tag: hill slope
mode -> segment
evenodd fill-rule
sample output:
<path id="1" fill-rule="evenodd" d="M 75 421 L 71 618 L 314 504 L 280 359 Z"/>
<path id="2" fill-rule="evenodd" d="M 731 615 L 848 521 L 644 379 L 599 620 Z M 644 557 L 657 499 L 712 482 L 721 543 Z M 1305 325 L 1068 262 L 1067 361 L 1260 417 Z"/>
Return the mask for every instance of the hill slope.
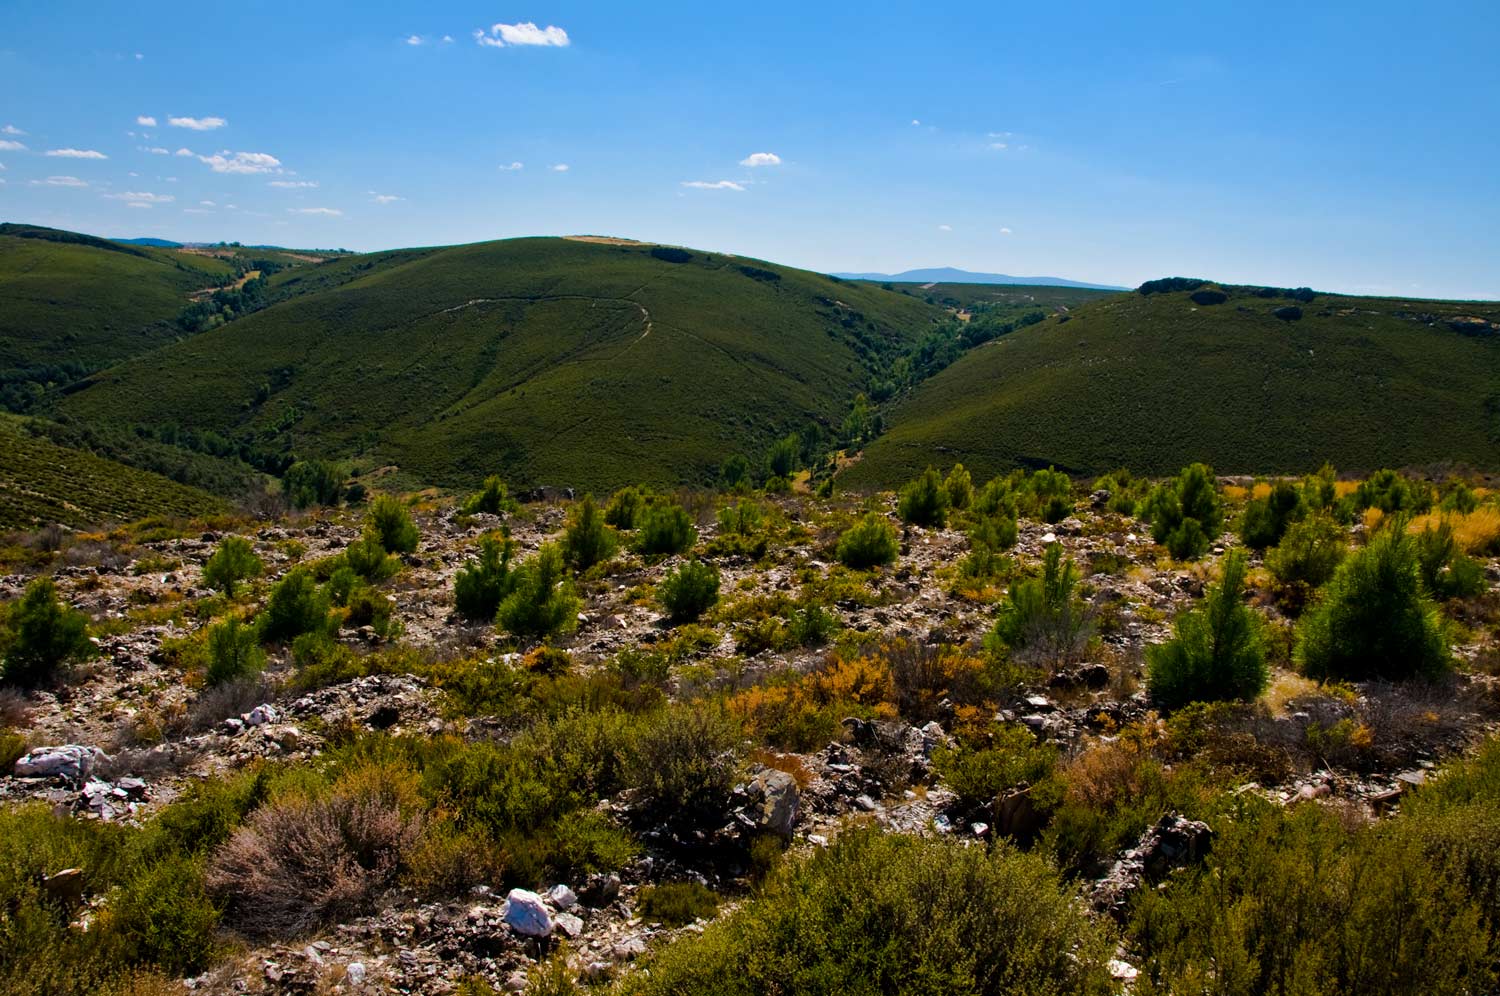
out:
<path id="1" fill-rule="evenodd" d="M 946 313 L 910 296 L 736 257 L 642 245 L 539 238 L 383 254 L 332 262 L 279 279 L 325 280 L 325 286 L 107 371 L 61 401 L 61 411 L 77 418 L 118 422 L 170 422 L 283 444 L 301 454 L 348 455 L 397 464 L 410 481 L 462 486 L 498 470 L 516 483 L 541 482 L 600 489 L 638 480 L 661 484 L 706 478 L 732 453 L 757 456 L 778 436 L 813 421 L 835 425 L 881 360 L 915 340 Z"/>
<path id="2" fill-rule="evenodd" d="M 1488 469 L 1500 468 L 1500 305 L 1320 296 L 1301 305 L 1302 319 L 1284 322 L 1272 314 L 1294 302 L 1231 289 L 1227 302 L 1202 307 L 1185 292 L 1110 297 L 981 346 L 922 384 L 890 413 L 887 431 L 840 480 L 863 488 L 909 477 L 928 465 L 962 461 L 979 477 L 1021 466 L 1049 465 L 1089 474 L 1123 466 L 1138 472 L 1166 473 L 1197 459 L 1234 472 L 1303 471 L 1331 459 L 1340 469 L 1367 470 L 1386 465 L 1425 465 L 1449 459 Z"/>
<path id="3" fill-rule="evenodd" d="M 206 493 L 162 477 L 39 438 L 25 431 L 21 420 L 11 416 L 0 416 L 0 531 L 58 523 L 79 527 L 111 521 L 129 521 L 152 515 L 202 515 L 225 510 L 227 503 Z"/>

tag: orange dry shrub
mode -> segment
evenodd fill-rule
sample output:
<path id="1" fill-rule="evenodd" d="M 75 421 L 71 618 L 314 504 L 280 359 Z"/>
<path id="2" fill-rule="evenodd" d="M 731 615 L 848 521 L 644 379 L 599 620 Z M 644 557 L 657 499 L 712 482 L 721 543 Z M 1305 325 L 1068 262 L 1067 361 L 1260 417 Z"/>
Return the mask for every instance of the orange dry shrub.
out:
<path id="1" fill-rule="evenodd" d="M 844 658 L 834 655 L 823 670 L 780 680 L 745 690 L 730 698 L 727 704 L 730 713 L 743 723 L 749 733 L 785 750 L 813 750 L 839 735 L 841 720 L 847 716 L 887 719 L 896 717 L 895 686 L 888 664 L 874 657 Z"/>
<path id="2" fill-rule="evenodd" d="M 1467 553 L 1478 556 L 1489 556 L 1500 555 L 1500 507 L 1483 506 L 1469 513 L 1430 513 L 1413 519 L 1409 525 L 1409 531 L 1415 534 L 1446 521 L 1451 525 L 1455 541 Z"/>

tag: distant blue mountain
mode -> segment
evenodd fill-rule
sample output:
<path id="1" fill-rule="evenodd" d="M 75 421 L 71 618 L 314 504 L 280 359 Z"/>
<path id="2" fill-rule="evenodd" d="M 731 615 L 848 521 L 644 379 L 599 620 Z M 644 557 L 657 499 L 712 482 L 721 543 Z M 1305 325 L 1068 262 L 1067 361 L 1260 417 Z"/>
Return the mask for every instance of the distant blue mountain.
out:
<path id="1" fill-rule="evenodd" d="M 870 273 L 835 273 L 831 275 L 846 279 L 879 281 L 897 283 L 942 283 L 1007 284 L 1068 287 L 1086 289 L 1125 291 L 1129 288 L 1080 282 L 1062 278 L 1041 276 L 1029 277 L 990 273 L 977 273 L 951 267 L 914 269 L 894 274 Z"/>
<path id="2" fill-rule="evenodd" d="M 162 248 L 181 248 L 184 244 L 159 238 L 143 237 L 144 238 L 120 239 L 113 240 L 123 244 Z"/>

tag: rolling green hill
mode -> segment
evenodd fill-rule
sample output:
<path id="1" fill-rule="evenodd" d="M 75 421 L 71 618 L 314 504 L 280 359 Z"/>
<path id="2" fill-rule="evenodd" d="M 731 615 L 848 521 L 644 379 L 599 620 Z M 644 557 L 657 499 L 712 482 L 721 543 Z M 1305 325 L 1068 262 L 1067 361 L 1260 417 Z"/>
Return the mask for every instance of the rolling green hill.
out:
<path id="1" fill-rule="evenodd" d="M 967 309 L 979 305 L 999 307 L 1034 307 L 1046 309 L 1071 308 L 1117 294 L 1113 291 L 1071 287 L 1005 284 L 939 283 L 933 284 L 895 283 L 890 286 L 898 292 L 909 294 L 950 307 Z"/>
<path id="2" fill-rule="evenodd" d="M 749 259 L 633 243 L 536 237 L 434 250 L 398 251 L 335 261 L 272 279 L 312 283 L 300 296 L 105 371 L 59 402 L 60 412 L 88 422 L 177 424 L 285 446 L 301 455 L 349 456 L 397 465 L 410 482 L 464 487 L 498 471 L 517 484 L 546 483 L 601 489 L 633 481 L 663 484 L 706 479 L 733 453 L 758 456 L 774 438 L 814 421 L 835 427 L 876 370 L 946 316 L 945 310 L 913 297 Z"/>
<path id="3" fill-rule="evenodd" d="M 21 419 L 0 415 L 0 530 L 27 528 L 54 523 L 80 527 L 112 521 L 130 521 L 152 515 L 203 515 L 226 510 L 226 503 L 213 496 L 154 474 L 51 442 L 27 432 Z"/>
<path id="4" fill-rule="evenodd" d="M 1318 295 L 1308 303 L 1260 296 L 1247 288 L 1227 288 L 1226 302 L 1197 304 L 1187 292 L 1115 295 L 980 346 L 922 384 L 888 414 L 887 430 L 839 480 L 850 487 L 872 487 L 906 479 L 929 465 L 962 461 L 979 477 L 1021 466 L 1055 466 L 1089 474 L 1124 466 L 1138 472 L 1168 473 L 1195 459 L 1237 473 L 1310 470 L 1327 460 L 1348 471 L 1452 461 L 1487 469 L 1500 468 L 1500 305 Z M 1300 320 L 1281 320 L 1274 311 L 1300 307 Z"/>

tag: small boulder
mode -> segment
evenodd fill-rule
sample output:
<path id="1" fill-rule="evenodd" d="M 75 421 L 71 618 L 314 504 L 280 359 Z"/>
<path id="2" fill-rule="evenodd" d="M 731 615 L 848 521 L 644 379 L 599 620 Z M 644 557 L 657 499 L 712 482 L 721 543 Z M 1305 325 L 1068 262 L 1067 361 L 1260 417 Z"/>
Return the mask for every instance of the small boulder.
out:
<path id="1" fill-rule="evenodd" d="M 744 809 L 755 830 L 773 833 L 783 837 L 790 837 L 796 824 L 800 809 L 800 793 L 793 775 L 775 769 L 768 769 L 759 773 L 751 783 L 747 792 L 750 801 Z"/>
<path id="2" fill-rule="evenodd" d="M 83 781 L 92 771 L 97 763 L 108 760 L 107 755 L 97 748 L 78 744 L 69 744 L 60 746 L 38 748 L 29 752 L 16 761 L 13 771 L 17 777 L 58 777 L 74 783 Z"/>
<path id="3" fill-rule="evenodd" d="M 518 933 L 526 936 L 542 938 L 550 936 L 554 928 L 554 923 L 543 902 L 542 898 L 533 892 L 517 888 L 510 891 L 502 910 L 502 920 Z"/>

